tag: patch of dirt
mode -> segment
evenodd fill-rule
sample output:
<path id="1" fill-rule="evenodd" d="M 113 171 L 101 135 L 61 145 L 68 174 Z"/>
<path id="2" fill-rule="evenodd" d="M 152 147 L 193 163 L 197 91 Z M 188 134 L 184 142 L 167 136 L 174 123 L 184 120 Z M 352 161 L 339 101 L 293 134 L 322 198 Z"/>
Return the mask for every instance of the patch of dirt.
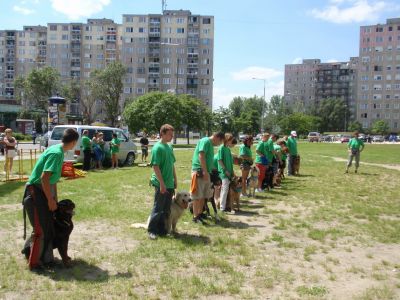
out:
<path id="1" fill-rule="evenodd" d="M 0 205 L 0 210 L 4 212 L 5 211 L 12 211 L 21 210 L 22 212 L 22 204 L 20 203 L 16 203 L 18 204 L 8 204 Z"/>
<path id="2" fill-rule="evenodd" d="M 400 171 L 400 164 L 382 164 L 374 163 L 362 162 L 361 160 L 360 164 L 362 164 L 372 166 L 380 167 L 388 169 Z M 324 156 L 322 157 L 327 157 L 331 158 L 336 162 L 347 162 L 347 159 L 342 158 L 338 157 Z"/>

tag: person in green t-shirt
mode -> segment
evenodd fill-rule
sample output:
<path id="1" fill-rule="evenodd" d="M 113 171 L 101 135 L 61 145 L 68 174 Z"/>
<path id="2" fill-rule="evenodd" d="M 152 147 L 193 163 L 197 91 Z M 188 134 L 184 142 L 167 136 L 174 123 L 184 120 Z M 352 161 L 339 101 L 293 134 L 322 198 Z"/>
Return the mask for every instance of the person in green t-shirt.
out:
<path id="1" fill-rule="evenodd" d="M 91 152 L 92 148 L 91 141 L 88 135 L 89 135 L 89 131 L 87 130 L 83 130 L 82 134 L 81 143 L 81 147 L 83 151 L 84 158 L 83 169 L 85 171 L 89 171 L 91 167 Z"/>
<path id="2" fill-rule="evenodd" d="M 118 168 L 118 162 L 117 153 L 119 153 L 119 149 L 121 141 L 117 138 L 117 134 L 113 132 L 112 136 L 113 138 L 110 143 L 110 148 L 112 161 L 112 165 L 111 168 Z"/>
<path id="3" fill-rule="evenodd" d="M 296 131 L 291 131 L 290 135 L 288 138 L 287 143 L 287 147 L 289 152 L 288 159 L 288 171 L 287 175 L 290 176 L 294 175 L 293 170 L 293 165 L 296 158 L 298 154 L 297 146 L 297 142 L 296 137 L 297 139 L 297 135 Z"/>
<path id="4" fill-rule="evenodd" d="M 242 174 L 242 195 L 240 196 L 247 196 L 247 191 L 246 193 L 247 185 L 247 180 L 251 167 L 253 163 L 252 151 L 251 149 L 253 142 L 253 138 L 251 135 L 247 135 L 243 141 L 243 144 L 240 146 L 239 151 L 239 155 L 242 160 L 240 167 Z"/>
<path id="5" fill-rule="evenodd" d="M 345 173 L 348 173 L 349 169 L 350 168 L 352 164 L 353 158 L 355 158 L 355 173 L 359 172 L 358 171 L 360 159 L 360 153 L 363 151 L 364 147 L 364 142 L 360 139 L 359 138 L 359 132 L 357 131 L 353 133 L 353 137 L 347 144 L 349 156 Z"/>
<path id="6" fill-rule="evenodd" d="M 175 159 L 172 146 L 168 144 L 173 139 L 174 129 L 170 124 L 163 124 L 160 129 L 160 140 L 152 148 L 151 164 L 153 171 L 150 181 L 155 188 L 154 205 L 150 217 L 148 228 L 149 238 L 154 240 L 159 235 L 163 236 L 167 234 L 166 222 L 170 214 L 170 208 L 174 191 L 177 187 L 177 179 L 174 165 Z"/>
<path id="7" fill-rule="evenodd" d="M 224 139 L 224 133 L 220 132 L 214 134 L 210 137 L 205 137 L 199 140 L 195 149 L 192 160 L 192 168 L 191 197 L 193 201 L 193 222 L 197 223 L 200 222 L 206 224 L 202 217 L 202 213 L 204 208 L 205 200 L 211 198 L 213 193 L 209 174 L 213 168 L 214 146 L 219 146 Z"/>
<path id="8" fill-rule="evenodd" d="M 256 148 L 256 156 L 255 163 L 258 169 L 259 169 L 258 184 L 258 188 L 255 192 L 261 192 L 262 190 L 262 184 L 264 180 L 266 173 L 267 168 L 269 163 L 267 158 L 266 147 L 266 143 L 269 137 L 269 133 L 264 133 L 262 136 L 261 140 L 258 144 Z"/>
<path id="9" fill-rule="evenodd" d="M 26 186 L 23 198 L 23 202 L 24 210 L 28 217 L 33 229 L 31 236 L 26 240 L 24 248 L 22 252 L 28 259 L 28 264 L 30 269 L 34 269 L 53 261 L 53 248 L 52 241 L 54 237 L 53 214 L 52 212 L 56 210 L 58 198 L 57 193 L 57 183 L 61 176 L 62 167 L 64 159 L 64 152 L 74 149 L 79 138 L 78 132 L 74 128 L 69 128 L 64 131 L 61 144 L 54 145 L 48 148 L 41 155 L 36 163 Z"/>
<path id="10" fill-rule="evenodd" d="M 219 147 L 217 159 L 218 159 L 218 169 L 219 175 L 222 181 L 220 200 L 220 207 L 221 211 L 226 211 L 226 203 L 229 190 L 230 180 L 234 176 L 233 163 L 233 159 L 232 154 L 230 149 L 235 145 L 235 140 L 232 134 L 226 132 L 224 139 L 224 143 Z"/>

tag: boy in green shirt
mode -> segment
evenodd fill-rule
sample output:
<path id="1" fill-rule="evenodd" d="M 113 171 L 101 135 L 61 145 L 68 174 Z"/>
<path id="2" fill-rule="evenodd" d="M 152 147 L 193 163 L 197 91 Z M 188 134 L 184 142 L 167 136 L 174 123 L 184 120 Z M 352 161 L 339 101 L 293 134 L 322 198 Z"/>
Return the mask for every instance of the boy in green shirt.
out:
<path id="1" fill-rule="evenodd" d="M 233 165 L 233 159 L 232 154 L 230 148 L 234 147 L 234 138 L 232 134 L 226 132 L 224 140 L 224 144 L 219 147 L 217 159 L 218 159 L 218 169 L 219 175 L 222 181 L 220 200 L 220 207 L 221 211 L 226 211 L 226 203 L 229 190 L 230 179 L 234 176 Z"/>
<path id="2" fill-rule="evenodd" d="M 192 172 L 191 193 L 191 197 L 193 201 L 193 222 L 198 223 L 198 222 L 205 223 L 201 216 L 204 208 L 205 199 L 212 197 L 212 186 L 209 173 L 211 172 L 213 168 L 214 146 L 219 146 L 224 139 L 224 133 L 220 132 L 214 134 L 210 137 L 205 137 L 199 140 L 195 149 L 192 160 Z"/>
<path id="3" fill-rule="evenodd" d="M 74 149 L 79 137 L 78 132 L 72 128 L 67 128 L 64 133 L 61 144 L 54 145 L 50 147 L 41 155 L 34 168 L 26 186 L 23 201 L 24 210 L 28 217 L 33 229 L 32 235 L 26 241 L 22 253 L 29 257 L 28 264 L 30 269 L 34 269 L 40 267 L 44 264 L 52 262 L 54 258 L 52 241 L 54 237 L 53 213 L 57 208 L 57 183 L 61 176 L 61 172 L 64 159 L 64 152 Z"/>
<path id="4" fill-rule="evenodd" d="M 269 137 L 269 133 L 264 133 L 262 137 L 262 139 L 258 144 L 256 148 L 256 156 L 255 163 L 256 165 L 259 170 L 258 183 L 258 188 L 255 192 L 261 192 L 262 190 L 262 184 L 264 180 L 269 161 L 268 161 L 267 157 L 266 148 L 266 143 Z"/>
<path id="5" fill-rule="evenodd" d="M 112 135 L 113 138 L 110 143 L 110 149 L 112 161 L 112 165 L 111 168 L 118 168 L 118 162 L 117 153 L 119 153 L 120 141 L 117 137 L 117 135 L 118 134 L 114 133 Z"/>
<path id="6" fill-rule="evenodd" d="M 297 135 L 296 131 L 291 131 L 291 133 L 287 141 L 287 147 L 289 151 L 288 162 L 288 176 L 294 175 L 293 172 L 293 167 L 294 161 L 298 154 L 297 147 L 297 141 L 296 139 Z"/>
<path id="7" fill-rule="evenodd" d="M 85 171 L 89 171 L 91 166 L 91 141 L 89 137 L 88 138 L 89 131 L 87 130 L 83 130 L 82 135 L 81 144 L 82 142 L 81 147 L 83 151 L 84 158 L 83 169 Z"/>
<path id="8" fill-rule="evenodd" d="M 358 138 L 359 136 L 359 132 L 357 131 L 353 133 L 353 137 L 348 143 L 348 151 L 349 155 L 346 169 L 345 173 L 348 173 L 350 166 L 351 168 L 353 158 L 355 157 L 355 173 L 359 172 L 358 171 L 359 164 L 360 158 L 360 152 L 363 151 L 364 147 L 364 143 L 362 140 Z"/>
<path id="9" fill-rule="evenodd" d="M 177 179 L 174 165 L 175 159 L 172 146 L 168 144 L 173 139 L 174 128 L 168 124 L 164 124 L 160 129 L 160 140 L 153 146 L 152 150 L 151 165 L 153 168 L 153 172 L 150 179 L 151 183 L 155 188 L 154 204 L 151 214 L 148 228 L 149 238 L 154 240 L 159 235 L 166 235 L 167 233 L 166 222 L 170 214 L 170 208 L 174 191 L 177 187 Z"/>

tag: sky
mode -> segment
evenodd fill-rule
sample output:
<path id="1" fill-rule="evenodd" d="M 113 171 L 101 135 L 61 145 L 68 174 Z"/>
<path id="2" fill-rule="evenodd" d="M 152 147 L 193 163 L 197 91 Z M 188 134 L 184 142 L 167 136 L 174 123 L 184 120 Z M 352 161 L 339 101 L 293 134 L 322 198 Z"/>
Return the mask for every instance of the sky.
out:
<path id="1" fill-rule="evenodd" d="M 167 10 L 181 9 L 189 10 L 194 14 L 215 16 L 215 33 L 213 110 L 221 106 L 227 107 L 232 99 L 237 96 L 251 97 L 255 95 L 263 97 L 264 80 L 252 80 L 252 78 L 262 78 L 266 80 L 266 101 L 273 95 L 283 95 L 284 85 L 284 64 L 298 63 L 307 58 L 319 58 L 324 62 L 345 61 L 354 56 L 358 56 L 359 34 L 359 26 L 386 23 L 386 19 L 400 17 L 400 0 L 394 0 L 249 0 L 243 1 L 221 0 L 167 0 Z M 0 29 L 14 29 L 21 30 L 24 25 L 46 25 L 53 22 L 86 22 L 87 18 L 109 18 L 118 23 L 122 23 L 122 14 L 138 14 L 161 13 L 162 9 L 161 0 L 0 0 Z"/>

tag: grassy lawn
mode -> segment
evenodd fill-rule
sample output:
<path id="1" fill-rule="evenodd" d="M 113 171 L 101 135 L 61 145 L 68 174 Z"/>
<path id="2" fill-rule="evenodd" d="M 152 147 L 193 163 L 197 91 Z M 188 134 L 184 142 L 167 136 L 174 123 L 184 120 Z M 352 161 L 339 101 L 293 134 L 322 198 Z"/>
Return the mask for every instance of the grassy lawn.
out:
<path id="1" fill-rule="evenodd" d="M 193 224 L 189 213 L 185 214 L 178 224 L 179 236 L 149 240 L 145 230 L 131 228 L 131 223 L 145 223 L 153 202 L 153 192 L 147 183 L 152 169 L 138 166 L 90 173 L 86 178 L 74 180 L 62 180 L 59 186 L 60 199 L 69 198 L 76 203 L 75 227 L 70 240 L 70 255 L 75 261 L 73 268 L 65 269 L 59 264 L 53 269 L 38 274 L 28 271 L 21 253 L 23 228 L 21 199 L 25 184 L 17 182 L 0 184 L 0 298 L 69 299 L 167 299 L 172 298 L 267 299 L 399 299 L 400 292 L 400 170 L 388 169 L 384 165 L 400 164 L 400 145 L 367 145 L 361 156 L 361 161 L 378 165 L 362 164 L 359 174 L 344 174 L 345 163 L 337 160 L 346 158 L 346 146 L 338 144 L 318 144 L 300 143 L 299 148 L 302 159 L 301 176 L 285 178 L 282 189 L 260 194 L 257 198 L 242 199 L 242 212 L 235 215 L 223 215 L 219 225 L 211 221 L 209 226 Z M 179 190 L 188 190 L 190 182 L 190 161 L 194 149 L 176 149 Z"/>

